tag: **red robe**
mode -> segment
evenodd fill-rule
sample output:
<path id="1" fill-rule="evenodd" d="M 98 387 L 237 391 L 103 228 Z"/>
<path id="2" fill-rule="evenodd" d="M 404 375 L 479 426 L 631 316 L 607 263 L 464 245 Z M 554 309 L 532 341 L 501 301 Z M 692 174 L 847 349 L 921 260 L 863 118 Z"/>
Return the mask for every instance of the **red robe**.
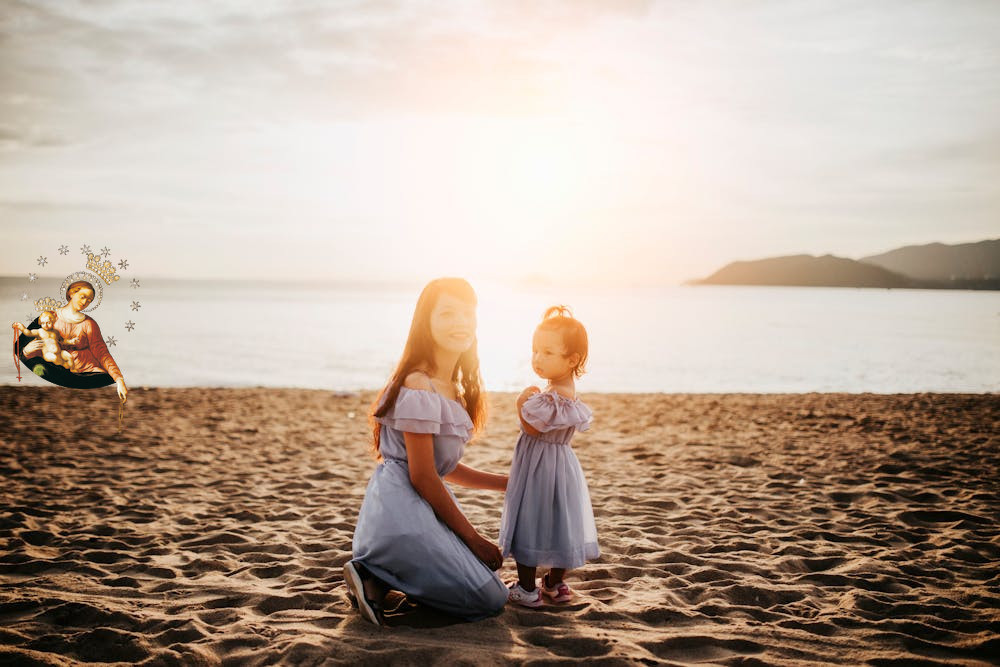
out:
<path id="1" fill-rule="evenodd" d="M 74 324 L 57 317 L 54 327 L 62 336 L 64 340 L 80 337 L 79 341 L 73 346 L 63 346 L 73 357 L 77 365 L 76 372 L 80 373 L 97 372 L 106 372 L 116 381 L 123 379 L 122 374 L 106 345 L 97 322 L 88 316 L 83 321 Z"/>

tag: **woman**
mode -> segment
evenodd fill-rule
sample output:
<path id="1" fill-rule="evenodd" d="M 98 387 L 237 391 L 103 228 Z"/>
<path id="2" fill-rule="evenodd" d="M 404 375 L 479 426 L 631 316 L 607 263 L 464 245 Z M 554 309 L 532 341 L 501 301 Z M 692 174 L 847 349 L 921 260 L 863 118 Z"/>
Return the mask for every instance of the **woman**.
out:
<path id="1" fill-rule="evenodd" d="M 95 294 L 94 286 L 86 281 L 76 281 L 69 285 L 65 294 L 68 304 L 55 310 L 57 317 L 54 328 L 59 332 L 64 340 L 81 338 L 74 346 L 65 346 L 74 361 L 74 373 L 107 373 L 115 382 L 120 399 L 125 402 L 128 391 L 121 372 L 106 345 L 97 322 L 82 312 L 93 301 Z M 42 340 L 34 340 L 23 347 L 23 352 L 25 359 L 42 355 Z"/>
<path id="2" fill-rule="evenodd" d="M 476 470 L 459 463 L 466 443 L 485 423 L 485 406 L 476 345 L 476 296 L 469 283 L 459 278 L 441 278 L 426 285 L 418 300 L 402 357 L 389 382 L 375 402 L 372 417 L 374 448 L 379 461 L 366 490 L 353 539 L 353 559 L 343 567 L 350 597 L 366 620 L 381 626 L 383 600 L 389 589 L 396 589 L 425 604 L 470 621 L 500 613 L 509 593 L 496 573 L 503 561 L 497 546 L 477 533 L 442 480 L 472 488 L 505 491 L 508 477 Z"/>

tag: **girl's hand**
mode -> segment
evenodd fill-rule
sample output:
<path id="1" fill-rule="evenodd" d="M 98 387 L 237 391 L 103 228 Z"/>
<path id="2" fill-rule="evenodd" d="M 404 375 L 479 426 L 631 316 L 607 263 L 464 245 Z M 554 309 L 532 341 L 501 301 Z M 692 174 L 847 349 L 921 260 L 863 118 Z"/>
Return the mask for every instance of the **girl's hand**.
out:
<path id="1" fill-rule="evenodd" d="M 536 386 L 529 386 L 522 391 L 517 400 L 517 403 L 520 404 L 535 394 L 540 393 L 540 388 Z"/>
<path id="2" fill-rule="evenodd" d="M 503 561 L 499 548 L 495 545 L 481 536 L 477 535 L 470 547 L 474 554 L 478 558 L 488 567 L 494 571 L 499 570 L 502 565 Z"/>

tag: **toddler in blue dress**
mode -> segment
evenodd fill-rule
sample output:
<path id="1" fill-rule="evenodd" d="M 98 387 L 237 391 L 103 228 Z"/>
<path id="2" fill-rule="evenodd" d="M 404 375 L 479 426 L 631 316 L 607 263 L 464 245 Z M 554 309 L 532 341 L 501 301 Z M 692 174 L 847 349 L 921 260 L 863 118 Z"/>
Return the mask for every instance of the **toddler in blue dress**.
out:
<path id="1" fill-rule="evenodd" d="M 548 381 L 545 391 L 533 386 L 526 388 L 516 400 L 522 431 L 516 446 L 505 497 L 499 540 L 503 556 L 513 555 L 517 563 L 518 581 L 510 586 L 508 600 L 527 607 L 537 607 L 543 604 L 542 593 L 556 603 L 572 599 L 572 592 L 564 579 L 567 571 L 599 556 L 596 528 L 586 480 L 570 442 L 574 432 L 588 429 L 592 420 L 591 410 L 575 396 L 575 379 L 583 374 L 588 350 L 586 329 L 564 306 L 555 306 L 547 310 L 532 339 L 532 367 L 538 376 Z M 536 570 L 540 567 L 549 567 L 540 587 L 536 585 Z"/>

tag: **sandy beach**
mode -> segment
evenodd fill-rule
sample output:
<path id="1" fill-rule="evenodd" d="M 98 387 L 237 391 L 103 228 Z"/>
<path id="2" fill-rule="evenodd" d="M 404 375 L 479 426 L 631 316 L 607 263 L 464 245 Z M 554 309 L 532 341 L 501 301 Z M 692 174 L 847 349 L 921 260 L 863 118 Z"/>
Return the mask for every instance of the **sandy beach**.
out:
<path id="1" fill-rule="evenodd" d="M 119 433 L 115 392 L 26 387 L 0 387 L 0 664 L 134 663 L 155 664 L 554 664 L 588 658 L 593 664 L 888 665 L 994 664 L 1000 654 L 1000 395 L 637 395 L 583 394 L 595 412 L 595 427 L 573 441 L 590 485 L 602 550 L 601 559 L 569 575 L 578 596 L 570 603 L 533 610 L 508 606 L 501 616 L 465 624 L 394 595 L 386 629 L 367 624 L 350 608 L 341 574 L 373 461 L 368 452 L 367 409 L 374 395 L 267 389 L 134 389 Z M 492 394 L 488 432 L 466 450 L 465 463 L 495 472 L 507 471 L 517 434 L 511 394 Z M 457 488 L 456 493 L 474 526 L 496 540 L 502 503 L 500 494 Z M 500 575 L 513 580 L 514 564 L 508 559 Z"/>

